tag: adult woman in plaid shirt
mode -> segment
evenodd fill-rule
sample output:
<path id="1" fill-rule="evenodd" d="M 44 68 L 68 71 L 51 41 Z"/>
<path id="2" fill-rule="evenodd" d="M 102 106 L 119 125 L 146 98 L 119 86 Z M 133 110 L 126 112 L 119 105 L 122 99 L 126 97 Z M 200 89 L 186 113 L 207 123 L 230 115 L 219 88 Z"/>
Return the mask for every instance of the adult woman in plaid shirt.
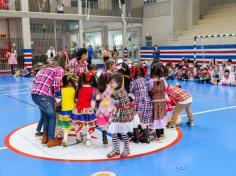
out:
<path id="1" fill-rule="evenodd" d="M 87 64 L 88 55 L 87 50 L 86 48 L 81 48 L 77 51 L 76 56 L 76 57 L 72 59 L 69 63 L 69 67 L 71 74 L 75 75 L 73 76 L 78 76 L 78 77 L 82 74 L 86 73 L 88 71 Z"/>
<path id="2" fill-rule="evenodd" d="M 41 116 L 40 123 L 42 123 L 43 127 L 43 133 L 42 144 L 47 144 L 49 148 L 50 147 L 56 146 L 61 144 L 61 141 L 58 141 L 55 137 L 56 118 L 55 105 L 55 100 L 54 98 L 56 93 L 60 91 L 61 87 L 61 83 L 64 72 L 64 70 L 62 66 L 66 64 L 64 63 L 59 61 L 60 57 L 55 57 L 55 59 L 51 61 L 52 62 L 48 65 L 44 67 L 38 72 L 33 81 L 32 92 L 31 91 L 32 98 L 35 104 L 39 106 Z"/>

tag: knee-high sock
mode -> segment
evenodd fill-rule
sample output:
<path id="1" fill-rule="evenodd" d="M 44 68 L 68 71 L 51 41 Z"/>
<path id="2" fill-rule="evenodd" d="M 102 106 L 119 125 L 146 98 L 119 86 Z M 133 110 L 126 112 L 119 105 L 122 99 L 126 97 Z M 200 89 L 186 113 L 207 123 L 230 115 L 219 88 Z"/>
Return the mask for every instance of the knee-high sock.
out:
<path id="1" fill-rule="evenodd" d="M 113 147 L 113 151 L 117 152 L 115 153 L 120 153 L 120 149 L 119 148 L 120 146 L 119 145 L 120 141 L 119 141 L 117 133 L 113 133 L 115 134 L 112 134 L 112 139 Z"/>
<path id="2" fill-rule="evenodd" d="M 124 152 L 129 153 L 130 152 L 129 145 L 128 135 L 126 134 L 121 134 L 122 139 L 124 143 Z"/>

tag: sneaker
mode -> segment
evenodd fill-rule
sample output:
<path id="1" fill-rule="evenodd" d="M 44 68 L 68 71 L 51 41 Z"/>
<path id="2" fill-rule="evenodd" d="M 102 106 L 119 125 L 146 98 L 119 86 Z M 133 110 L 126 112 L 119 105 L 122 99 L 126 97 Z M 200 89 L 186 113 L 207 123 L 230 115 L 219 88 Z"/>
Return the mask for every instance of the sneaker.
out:
<path id="1" fill-rule="evenodd" d="M 36 132 L 35 135 L 37 137 L 39 137 L 43 135 L 43 132 Z"/>
<path id="2" fill-rule="evenodd" d="M 88 147 L 91 146 L 91 140 L 90 139 L 86 139 L 85 145 Z"/>
<path id="3" fill-rule="evenodd" d="M 155 141 L 157 143 L 162 143 L 162 139 L 160 138 L 155 138 L 154 142 Z"/>
<path id="4" fill-rule="evenodd" d="M 166 126 L 166 128 L 171 129 L 175 129 L 176 128 L 175 125 L 168 123 Z"/>
<path id="5" fill-rule="evenodd" d="M 120 157 L 123 158 L 127 158 L 130 153 L 130 152 L 125 151 L 121 153 Z"/>
<path id="6" fill-rule="evenodd" d="M 194 127 L 194 122 L 189 122 L 189 120 L 186 124 L 187 126 Z"/>
<path id="7" fill-rule="evenodd" d="M 107 154 L 107 158 L 112 158 L 120 156 L 120 153 L 118 152 L 113 151 Z"/>
<path id="8" fill-rule="evenodd" d="M 161 135 L 161 139 L 166 139 L 166 137 L 163 133 L 163 135 Z"/>

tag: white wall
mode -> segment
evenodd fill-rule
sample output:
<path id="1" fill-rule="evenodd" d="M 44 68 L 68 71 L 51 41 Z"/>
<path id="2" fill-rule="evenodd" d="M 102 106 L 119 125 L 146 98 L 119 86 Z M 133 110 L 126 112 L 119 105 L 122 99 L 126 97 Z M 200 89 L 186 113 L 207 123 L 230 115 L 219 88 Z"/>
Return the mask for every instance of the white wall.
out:
<path id="1" fill-rule="evenodd" d="M 173 20 L 173 31 L 175 32 L 187 30 L 188 26 L 188 0 L 172 0 L 172 11 L 171 9 Z"/>
<path id="2" fill-rule="evenodd" d="M 144 1 L 142 0 L 131 0 L 131 7 L 134 8 L 142 7 L 144 3 Z"/>
<path id="3" fill-rule="evenodd" d="M 192 0 L 193 4 L 192 2 L 192 6 L 193 14 L 192 12 L 193 16 L 193 23 L 191 24 L 195 24 L 193 25 L 197 24 L 200 17 L 200 0 Z"/>
<path id="4" fill-rule="evenodd" d="M 200 0 L 189 0 L 188 3 L 188 30 L 191 30 L 193 25 L 196 25 L 197 24 L 200 17 Z"/>
<path id="5" fill-rule="evenodd" d="M 144 18 L 155 17 L 162 16 L 166 16 L 171 14 L 171 1 L 163 1 L 158 3 L 145 6 L 144 6 L 143 10 L 143 14 Z"/>
<path id="6" fill-rule="evenodd" d="M 145 41 L 145 36 L 148 34 L 152 36 L 153 44 L 156 44 L 158 41 L 167 40 L 170 36 L 171 35 L 166 33 L 172 33 L 173 26 L 172 25 L 172 18 L 169 14 L 169 16 L 164 16 L 148 18 L 144 18 L 143 23 L 143 31 L 142 29 L 143 35 L 143 41 Z"/>
<path id="7" fill-rule="evenodd" d="M 112 0 L 98 0 L 98 8 L 101 9 L 111 9 L 112 7 Z"/>

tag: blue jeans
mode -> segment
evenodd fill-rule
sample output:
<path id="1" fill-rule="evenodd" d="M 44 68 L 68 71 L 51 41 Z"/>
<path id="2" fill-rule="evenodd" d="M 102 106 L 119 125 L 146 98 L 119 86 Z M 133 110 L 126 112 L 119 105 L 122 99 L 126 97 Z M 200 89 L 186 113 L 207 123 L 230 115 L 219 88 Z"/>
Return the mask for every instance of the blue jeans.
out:
<path id="1" fill-rule="evenodd" d="M 49 140 L 51 140 L 55 138 L 56 119 L 56 114 L 55 109 L 54 98 L 49 96 L 43 95 L 32 94 L 32 99 L 36 105 L 38 105 L 40 110 L 41 116 L 40 122 L 38 123 L 43 123 L 43 134 L 47 135 Z"/>

